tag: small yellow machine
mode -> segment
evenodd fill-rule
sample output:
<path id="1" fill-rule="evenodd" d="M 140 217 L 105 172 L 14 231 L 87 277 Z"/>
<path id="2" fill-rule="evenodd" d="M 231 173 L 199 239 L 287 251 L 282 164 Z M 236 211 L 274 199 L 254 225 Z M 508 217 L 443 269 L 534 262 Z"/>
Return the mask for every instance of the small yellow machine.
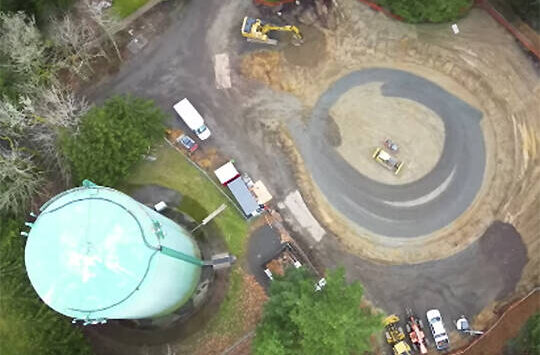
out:
<path id="1" fill-rule="evenodd" d="M 405 337 L 405 334 L 403 330 L 399 325 L 399 317 L 395 315 L 391 315 L 382 320 L 385 327 L 385 333 L 386 339 L 389 345 L 391 345 L 394 353 L 394 355 L 413 355 L 410 346 L 404 341 Z"/>
<path id="2" fill-rule="evenodd" d="M 372 158 L 374 159 L 383 166 L 393 171 L 395 175 L 398 175 L 404 165 L 403 161 L 399 161 L 387 152 L 381 148 L 377 148 L 373 153 Z"/>
<path id="3" fill-rule="evenodd" d="M 292 32 L 293 45 L 300 45 L 303 38 L 298 28 L 292 25 L 278 26 L 263 22 L 259 19 L 249 17 L 245 17 L 242 24 L 241 32 L 243 37 L 247 38 L 247 41 L 275 45 L 279 42 L 275 39 L 269 38 L 268 33 L 272 31 L 277 31 Z"/>

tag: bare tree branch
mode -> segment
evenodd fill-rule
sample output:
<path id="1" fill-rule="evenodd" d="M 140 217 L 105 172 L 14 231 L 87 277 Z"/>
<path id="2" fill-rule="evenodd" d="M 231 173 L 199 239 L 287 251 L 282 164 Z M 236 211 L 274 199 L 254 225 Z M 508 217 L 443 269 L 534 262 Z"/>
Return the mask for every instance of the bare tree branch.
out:
<path id="1" fill-rule="evenodd" d="M 0 148 L 0 211 L 5 211 L 12 212 L 16 214 L 25 209 L 32 198 L 40 189 L 43 183 L 43 176 L 39 174 L 30 156 L 26 154 L 11 143 L 11 149 L 6 149 Z"/>
<path id="2" fill-rule="evenodd" d="M 66 14 L 61 20 L 53 18 L 50 20 L 51 25 L 50 29 L 51 37 L 57 46 L 57 53 L 60 57 L 58 59 L 59 65 L 72 71 L 85 80 L 89 78 L 87 72 L 94 73 L 90 62 L 97 57 L 104 57 L 109 60 L 108 55 L 102 47 L 99 28 L 95 28 L 95 24 L 83 17 L 75 17 L 70 14 Z"/>
<path id="3" fill-rule="evenodd" d="M 37 98 L 34 109 L 34 113 L 49 126 L 57 127 L 70 128 L 76 127 L 80 118 L 88 111 L 89 107 L 88 103 L 84 97 L 77 97 L 72 91 L 61 88 L 58 83 L 53 83 L 50 87 L 41 89 L 37 94 Z"/>
<path id="4" fill-rule="evenodd" d="M 101 7 L 94 3 L 89 0 L 84 0 L 84 7 L 86 12 L 92 19 L 102 30 L 104 34 L 114 46 L 117 56 L 120 61 L 123 61 L 119 48 L 115 39 L 114 40 L 114 35 L 120 27 L 120 21 L 118 17 L 114 15 L 111 11 L 104 11 Z"/>

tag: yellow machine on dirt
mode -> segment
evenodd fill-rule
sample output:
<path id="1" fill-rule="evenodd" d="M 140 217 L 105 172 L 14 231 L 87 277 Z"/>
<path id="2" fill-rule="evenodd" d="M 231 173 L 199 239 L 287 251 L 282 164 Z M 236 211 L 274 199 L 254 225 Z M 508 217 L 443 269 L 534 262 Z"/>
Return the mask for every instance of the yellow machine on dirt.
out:
<path id="1" fill-rule="evenodd" d="M 382 320 L 385 327 L 385 334 L 387 342 L 391 345 L 394 353 L 394 355 L 412 355 L 412 351 L 409 345 L 404 341 L 405 337 L 405 334 L 403 330 L 399 325 L 399 317 L 395 315 L 391 315 Z"/>
<path id="2" fill-rule="evenodd" d="M 303 39 L 302 35 L 297 27 L 292 25 L 278 26 L 271 24 L 265 23 L 259 19 L 249 17 L 245 17 L 242 25 L 241 32 L 243 37 L 247 38 L 248 41 L 253 42 L 265 43 L 266 44 L 275 45 L 279 42 L 275 39 L 269 38 L 268 33 L 272 31 L 277 31 L 292 32 L 293 45 L 300 45 Z"/>

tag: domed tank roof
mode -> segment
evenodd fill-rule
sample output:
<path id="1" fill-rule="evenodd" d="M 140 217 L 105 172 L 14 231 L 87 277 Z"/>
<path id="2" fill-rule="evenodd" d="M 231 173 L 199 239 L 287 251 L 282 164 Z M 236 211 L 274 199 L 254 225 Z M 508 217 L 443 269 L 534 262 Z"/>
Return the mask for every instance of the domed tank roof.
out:
<path id="1" fill-rule="evenodd" d="M 28 275 L 33 286 L 41 298 L 52 308 L 61 313 L 74 317 L 80 316 L 81 313 L 94 313 L 117 306 L 126 300 L 140 288 L 152 265 L 152 260 L 160 248 L 159 222 L 149 214 L 153 212 L 126 195 L 113 189 L 97 186 L 86 186 L 67 191 L 57 196 L 45 204 L 30 231 L 25 251 L 25 261 Z M 176 282 L 183 282 L 176 276 L 185 276 L 186 288 L 191 290 L 194 277 L 198 279 L 198 270 L 191 269 L 182 269 L 183 275 L 174 275 Z M 195 245 L 190 252 L 199 253 Z M 187 234 L 179 237 L 190 239 Z"/>

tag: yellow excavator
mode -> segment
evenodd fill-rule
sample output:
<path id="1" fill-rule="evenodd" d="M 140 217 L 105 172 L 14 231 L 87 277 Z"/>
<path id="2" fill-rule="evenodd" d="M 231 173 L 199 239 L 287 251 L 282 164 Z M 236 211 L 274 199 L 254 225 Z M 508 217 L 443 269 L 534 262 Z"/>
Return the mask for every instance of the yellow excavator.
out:
<path id="1" fill-rule="evenodd" d="M 391 315 L 382 320 L 385 328 L 385 335 L 387 342 L 392 348 L 394 355 L 412 355 L 412 351 L 409 345 L 405 341 L 405 334 L 403 330 L 399 325 L 400 318 L 396 315 Z"/>
<path id="2" fill-rule="evenodd" d="M 265 23 L 259 19 L 249 17 L 245 17 L 243 21 L 241 30 L 242 36 L 246 38 L 250 42 L 255 42 L 273 45 L 275 45 L 279 42 L 277 40 L 269 37 L 268 33 L 272 31 L 278 31 L 291 32 L 293 41 L 292 42 L 293 45 L 301 45 L 303 37 L 297 26 L 291 25 L 279 26 L 267 23 Z"/>

